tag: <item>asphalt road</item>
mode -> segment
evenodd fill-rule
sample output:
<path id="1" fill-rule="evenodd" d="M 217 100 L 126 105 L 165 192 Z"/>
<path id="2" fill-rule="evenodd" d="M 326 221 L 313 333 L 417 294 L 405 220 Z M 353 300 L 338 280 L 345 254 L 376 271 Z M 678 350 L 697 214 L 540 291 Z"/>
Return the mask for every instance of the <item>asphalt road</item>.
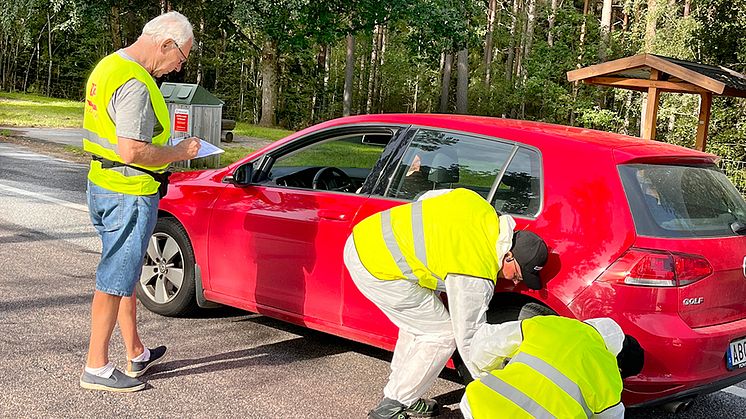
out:
<path id="1" fill-rule="evenodd" d="M 195 317 L 181 319 L 160 317 L 141 308 L 138 314 L 141 334 L 147 345 L 169 344 L 168 359 L 144 378 L 150 384 L 143 393 L 115 394 L 85 391 L 77 386 L 85 357 L 88 334 L 89 307 L 100 244 L 88 218 L 85 202 L 85 166 L 34 154 L 21 146 L 0 142 L 0 356 L 0 418 L 89 417 L 185 418 L 190 417 L 305 418 L 361 418 L 378 401 L 388 373 L 389 353 L 243 311 L 228 309 L 209 310 Z M 659 409 L 629 410 L 627 417 L 636 418 L 742 418 L 746 409 L 746 382 L 698 399 L 689 411 L 674 416 Z M 450 370 L 443 373 L 427 396 L 435 398 L 447 408 L 441 418 L 461 418 L 457 404 L 464 390 Z M 124 363 L 124 353 L 120 338 L 115 331 L 110 358 L 121 367 Z"/>

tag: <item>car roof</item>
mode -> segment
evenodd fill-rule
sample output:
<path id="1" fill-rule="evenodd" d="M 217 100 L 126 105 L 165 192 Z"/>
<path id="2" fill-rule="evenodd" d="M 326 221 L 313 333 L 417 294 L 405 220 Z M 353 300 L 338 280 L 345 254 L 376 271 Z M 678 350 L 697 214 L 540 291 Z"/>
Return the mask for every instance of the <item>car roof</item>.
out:
<path id="1" fill-rule="evenodd" d="M 297 133 L 293 138 L 311 131 L 338 126 L 352 124 L 380 123 L 416 125 L 492 136 L 524 143 L 540 147 L 548 142 L 563 141 L 562 147 L 567 147 L 570 141 L 576 150 L 585 147 L 616 149 L 624 149 L 622 153 L 614 153 L 618 156 L 625 156 L 622 160 L 633 160 L 639 158 L 660 156 L 685 157 L 697 160 L 714 160 L 718 156 L 676 145 L 619 134 L 584 128 L 530 121 L 466 115 L 426 114 L 373 114 L 338 118 L 311 127 Z M 535 134 L 527 137 L 527 133 Z"/>

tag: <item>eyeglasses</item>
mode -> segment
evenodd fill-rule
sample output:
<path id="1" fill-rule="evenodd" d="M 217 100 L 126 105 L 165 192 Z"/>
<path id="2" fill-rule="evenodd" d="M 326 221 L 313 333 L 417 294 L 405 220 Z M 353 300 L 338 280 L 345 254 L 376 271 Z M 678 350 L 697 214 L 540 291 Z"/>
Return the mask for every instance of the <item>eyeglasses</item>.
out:
<path id="1" fill-rule="evenodd" d="M 515 283 L 519 282 L 523 280 L 521 271 L 520 266 L 517 262 L 514 256 L 506 256 L 504 260 L 507 263 L 514 263 L 514 275 L 513 280 Z"/>
<path id="2" fill-rule="evenodd" d="M 183 58 L 184 59 L 180 59 L 180 65 L 182 65 L 187 61 L 187 57 L 186 56 L 182 51 L 180 47 L 176 41 L 174 41 L 174 44 L 179 52 L 179 53 Z"/>

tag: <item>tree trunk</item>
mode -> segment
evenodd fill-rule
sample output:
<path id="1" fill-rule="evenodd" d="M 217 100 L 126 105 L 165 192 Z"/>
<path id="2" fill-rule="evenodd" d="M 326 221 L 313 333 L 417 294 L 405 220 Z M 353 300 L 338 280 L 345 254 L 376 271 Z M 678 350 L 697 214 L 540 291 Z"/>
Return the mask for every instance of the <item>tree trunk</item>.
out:
<path id="1" fill-rule="evenodd" d="M 239 108 L 238 115 L 236 119 L 240 121 L 243 119 L 243 113 L 245 90 L 245 58 L 241 58 L 241 62 L 239 80 Z"/>
<path id="2" fill-rule="evenodd" d="M 657 9 L 657 5 L 656 0 L 647 0 L 646 26 L 645 37 L 644 42 L 645 40 L 645 52 L 651 53 L 654 49 L 654 42 L 656 31 L 656 25 L 657 21 L 656 17 Z"/>
<path id="3" fill-rule="evenodd" d="M 524 84 L 527 78 L 527 73 L 525 69 L 525 66 L 531 53 L 536 19 L 536 0 L 528 0 L 527 20 L 523 51 L 523 58 L 522 60 L 524 64 L 522 70 L 522 81 Z"/>
<path id="4" fill-rule="evenodd" d="M 447 52 L 444 55 L 444 61 L 442 75 L 441 92 L 439 112 L 442 113 L 447 113 L 448 109 L 449 96 L 451 75 L 453 56 L 451 53 Z"/>
<path id="5" fill-rule="evenodd" d="M 262 102 L 261 117 L 259 125 L 264 126 L 272 126 L 276 125 L 276 114 L 278 95 L 278 85 L 277 81 L 278 63 L 278 52 L 276 40 L 265 41 L 262 51 L 261 71 L 262 87 Z"/>
<path id="6" fill-rule="evenodd" d="M 512 5 L 511 22 L 509 26 L 509 31 L 510 35 L 509 39 L 508 54 L 506 60 L 506 68 L 505 77 L 508 84 L 512 84 L 513 76 L 516 44 L 515 40 L 518 35 L 517 27 L 518 23 L 519 4 L 520 0 L 513 0 Z"/>
<path id="7" fill-rule="evenodd" d="M 165 13 L 172 10 L 172 7 L 167 0 L 160 0 L 160 10 L 161 14 Z"/>
<path id="8" fill-rule="evenodd" d="M 375 112 L 380 113 L 383 108 L 382 91 L 382 79 L 386 48 L 388 31 L 386 26 L 382 25 L 380 32 L 380 36 L 381 40 L 380 45 L 380 50 L 378 59 L 375 83 L 376 100 L 375 103 Z"/>
<path id="9" fill-rule="evenodd" d="M 21 41 L 21 37 L 18 37 L 12 65 L 11 69 L 12 79 L 12 92 L 15 92 L 17 88 L 17 78 L 18 64 L 19 60 L 18 60 Z"/>
<path id="10" fill-rule="evenodd" d="M 52 68 L 53 64 L 52 49 L 52 33 L 51 18 L 49 12 L 47 12 L 47 23 L 48 45 L 48 70 L 47 75 L 46 94 L 51 97 L 51 90 Z"/>
<path id="11" fill-rule="evenodd" d="M 413 112 L 417 114 L 418 106 L 419 95 L 420 83 L 420 75 L 421 67 L 419 59 L 417 63 L 417 68 L 415 74 L 414 92 L 413 103 Z M 418 48 L 418 57 L 419 55 L 419 46 Z"/>
<path id="12" fill-rule="evenodd" d="M 120 10 L 117 5 L 112 5 L 110 13 L 111 25 L 112 41 L 112 45 L 115 51 L 122 48 L 122 36 L 121 29 Z"/>
<path id="13" fill-rule="evenodd" d="M 484 83 L 485 87 L 489 87 L 491 80 L 491 70 L 493 58 L 493 47 L 494 23 L 496 12 L 496 0 L 489 0 L 487 14 L 487 28 L 485 36 L 484 59 L 485 72 Z"/>
<path id="14" fill-rule="evenodd" d="M 376 25 L 373 32 L 372 41 L 372 48 L 370 58 L 369 73 L 367 93 L 367 99 L 365 109 L 365 114 L 370 114 L 373 108 L 373 102 L 375 98 L 376 86 L 375 87 L 376 74 L 378 70 L 377 66 L 378 62 L 378 55 L 380 50 L 381 32 L 381 25 Z"/>
<path id="15" fill-rule="evenodd" d="M 216 49 L 216 60 L 215 71 L 214 88 L 213 86 L 214 92 L 218 90 L 219 83 L 221 75 L 222 62 L 221 57 L 225 54 L 227 45 L 227 32 L 223 29 L 221 29 L 221 39 Z"/>
<path id="16" fill-rule="evenodd" d="M 345 78 L 343 96 L 343 116 L 348 116 L 351 114 L 352 96 L 352 87 L 354 74 L 355 58 L 355 38 L 352 33 L 348 33 L 346 39 L 346 50 L 345 73 Z"/>
<path id="17" fill-rule="evenodd" d="M 0 90 L 6 90 L 6 81 L 7 77 L 6 74 L 9 70 L 8 71 L 9 63 L 9 52 L 6 57 L 6 53 L 10 50 L 9 49 L 6 44 L 9 43 L 9 36 L 5 34 L 0 40 Z"/>
<path id="18" fill-rule="evenodd" d="M 356 114 L 360 114 L 364 112 L 365 106 L 367 99 L 364 94 L 365 84 L 367 82 L 369 74 L 366 74 L 371 70 L 365 67 L 368 60 L 368 53 L 366 47 L 365 50 L 361 52 L 359 62 L 360 60 L 360 67 L 358 80 L 357 87 L 356 91 L 358 92 L 358 101 L 356 101 Z"/>
<path id="19" fill-rule="evenodd" d="M 27 89 L 31 66 L 34 57 L 37 53 L 39 45 L 39 40 L 37 39 L 36 45 L 30 56 L 28 63 L 26 67 L 26 72 L 23 85 L 23 91 L 25 92 Z M 44 29 L 43 27 L 41 32 L 40 33 L 40 37 Z"/>
<path id="20" fill-rule="evenodd" d="M 558 0 L 551 0 L 551 9 L 548 18 L 547 42 L 550 47 L 554 47 L 554 29 L 556 17 L 556 14 L 558 6 Z"/>
<path id="21" fill-rule="evenodd" d="M 324 49 L 323 77 L 321 101 L 321 112 L 325 111 L 327 106 L 327 96 L 329 89 L 330 69 L 331 51 L 331 47 L 327 44 Z"/>
<path id="22" fill-rule="evenodd" d="M 586 22 L 590 4 L 589 0 L 584 0 L 583 18 L 579 40 L 579 53 L 577 60 L 576 68 L 581 68 L 582 66 L 584 51 L 584 47 L 586 32 Z M 573 83 L 572 93 L 573 105 L 570 114 L 570 125 L 574 125 L 576 115 L 575 108 L 579 91 L 579 82 L 577 81 Z"/>
<path id="23" fill-rule="evenodd" d="M 252 85 L 253 89 L 252 102 L 253 102 L 252 109 L 252 124 L 258 124 L 260 113 L 261 91 L 260 73 L 261 59 L 255 56 L 252 59 L 250 72 L 252 79 Z"/>
<path id="24" fill-rule="evenodd" d="M 199 85 L 202 83 L 203 77 L 203 67 L 202 63 L 203 51 L 204 43 L 203 43 L 205 31 L 205 5 L 203 0 L 200 8 L 199 27 L 198 31 L 197 48 L 197 57 L 196 84 Z"/>
<path id="25" fill-rule="evenodd" d="M 684 0 L 684 6 L 683 13 L 683 17 L 688 17 L 690 14 L 691 4 L 691 0 Z"/>
<path id="26" fill-rule="evenodd" d="M 605 61 L 607 54 L 607 49 L 611 46 L 609 45 L 610 37 L 612 14 L 612 0 L 603 0 L 602 14 L 601 19 L 601 44 L 599 50 L 599 58 L 601 62 Z"/>
<path id="27" fill-rule="evenodd" d="M 586 35 L 587 23 L 587 17 L 589 9 L 589 0 L 584 0 L 583 18 L 581 26 L 579 41 L 579 53 L 577 61 L 577 68 L 581 68 L 582 66 L 584 51 L 584 47 Z"/>
<path id="28" fill-rule="evenodd" d="M 457 73 L 456 111 L 456 113 L 463 114 L 467 114 L 468 110 L 468 86 L 469 80 L 468 57 L 468 49 L 464 48 L 458 52 Z"/>
<path id="29" fill-rule="evenodd" d="M 311 111 L 310 120 L 314 122 L 319 114 L 322 106 L 323 88 L 321 85 L 321 78 L 323 78 L 323 73 L 325 65 L 327 45 L 320 45 L 316 58 L 316 65 L 314 73 L 314 78 L 315 82 L 311 102 Z"/>

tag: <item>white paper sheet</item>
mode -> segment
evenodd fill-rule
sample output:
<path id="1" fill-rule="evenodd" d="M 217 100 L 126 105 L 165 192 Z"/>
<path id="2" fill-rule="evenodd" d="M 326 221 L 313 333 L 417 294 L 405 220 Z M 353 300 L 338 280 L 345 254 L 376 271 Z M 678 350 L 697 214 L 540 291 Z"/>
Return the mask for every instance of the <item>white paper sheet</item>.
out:
<path id="1" fill-rule="evenodd" d="M 201 158 L 219 154 L 224 152 L 224 150 L 218 147 L 207 141 L 200 139 L 201 146 L 199 152 L 195 158 Z M 171 145 L 176 145 L 187 137 L 180 138 L 171 138 Z"/>

